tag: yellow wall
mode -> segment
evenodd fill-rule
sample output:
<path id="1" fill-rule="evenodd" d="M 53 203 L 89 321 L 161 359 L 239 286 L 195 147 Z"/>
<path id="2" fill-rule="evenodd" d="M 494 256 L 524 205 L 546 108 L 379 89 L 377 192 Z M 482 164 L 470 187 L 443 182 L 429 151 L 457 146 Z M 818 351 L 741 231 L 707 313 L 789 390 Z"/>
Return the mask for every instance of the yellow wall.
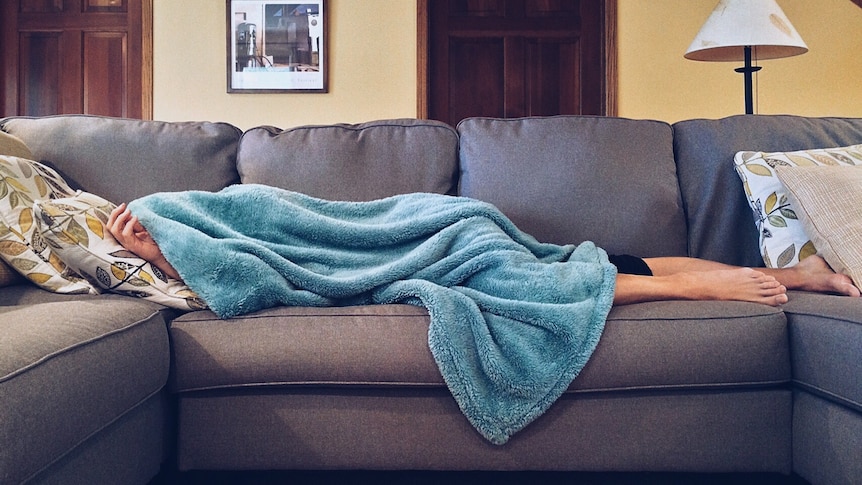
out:
<path id="1" fill-rule="evenodd" d="M 308 124 L 367 121 L 375 119 L 416 116 L 416 2 L 412 0 L 326 0 L 329 11 L 329 94 L 226 94 L 226 3 L 220 0 L 154 0 L 154 118 L 162 120 L 213 120 L 230 122 L 243 129 L 264 124 L 286 127 Z M 732 70 L 737 64 L 688 61 L 682 55 L 718 0 L 618 0 L 619 86 L 618 99 L 620 116 L 674 121 L 697 117 L 716 118 L 743 112 L 742 76 Z M 862 116 L 862 60 L 862 9 L 847 0 L 778 0 L 781 6 L 811 50 L 802 56 L 761 62 L 763 69 L 757 76 L 759 113 L 786 113 L 816 116 Z"/>
<path id="2" fill-rule="evenodd" d="M 705 62 L 685 60 L 683 54 L 718 0 L 618 0 L 619 80 L 619 115 L 635 118 L 653 118 L 668 121 L 699 117 L 716 118 L 744 112 L 742 75 L 733 71 L 743 63 Z M 759 62 L 763 68 L 755 77 L 755 112 L 763 114 L 785 113 L 812 116 L 839 116 L 862 117 L 862 62 L 859 57 L 862 47 L 862 9 L 847 0 L 778 0 L 779 4 L 810 49 L 808 53 L 794 57 Z"/>
<path id="3" fill-rule="evenodd" d="M 352 123 L 376 119 L 416 116 L 416 2 L 401 0 L 327 0 L 329 28 L 329 92 L 325 94 L 227 94 L 226 89 L 226 4 L 224 0 L 154 0 L 153 11 L 154 37 L 154 118 L 160 120 L 202 120 L 227 121 L 243 129 L 266 124 L 280 127 L 343 122 Z"/>

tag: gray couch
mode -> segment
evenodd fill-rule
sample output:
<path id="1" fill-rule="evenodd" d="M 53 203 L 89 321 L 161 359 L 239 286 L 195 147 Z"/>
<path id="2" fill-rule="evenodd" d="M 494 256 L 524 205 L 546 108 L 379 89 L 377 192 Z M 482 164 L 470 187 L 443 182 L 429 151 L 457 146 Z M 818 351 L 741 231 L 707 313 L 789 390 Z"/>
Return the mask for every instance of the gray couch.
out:
<path id="1" fill-rule="evenodd" d="M 587 367 L 549 411 L 501 447 L 486 442 L 466 421 L 446 388 L 427 347 L 428 314 L 421 308 L 403 305 L 326 308 L 275 308 L 223 322 L 207 310 L 183 313 L 126 296 L 59 296 L 22 283 L 0 290 L 0 483 L 147 483 L 164 464 L 183 470 L 343 469 L 659 471 L 795 473 L 814 484 L 862 484 L 862 299 L 795 292 L 782 308 L 735 302 L 661 302 L 617 307 L 611 310 L 603 337 Z M 221 123 L 167 123 L 78 116 L 0 119 L 0 129 L 24 141 L 36 158 L 54 167 L 73 185 L 119 203 L 155 191 L 194 189 L 216 190 L 233 183 L 264 183 L 331 199 L 367 200 L 412 191 L 459 194 L 493 202 L 528 232 L 547 242 L 566 243 L 590 239 L 611 252 L 645 256 L 689 255 L 742 265 L 761 265 L 756 230 L 731 160 L 737 150 L 790 150 L 862 143 L 862 119 L 745 116 L 675 123 L 595 117 L 465 120 L 457 128 L 424 120 L 389 120 L 363 124 L 241 130 Z"/>

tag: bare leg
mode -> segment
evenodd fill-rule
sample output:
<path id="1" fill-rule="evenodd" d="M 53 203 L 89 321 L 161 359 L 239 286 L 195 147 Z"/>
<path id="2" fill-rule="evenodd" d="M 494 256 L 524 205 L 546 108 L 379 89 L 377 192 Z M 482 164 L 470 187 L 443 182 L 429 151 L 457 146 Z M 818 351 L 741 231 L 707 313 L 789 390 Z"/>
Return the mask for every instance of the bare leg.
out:
<path id="1" fill-rule="evenodd" d="M 822 258 L 816 255 L 806 258 L 796 265 L 788 268 L 757 268 L 758 271 L 775 278 L 788 289 L 830 293 L 856 297 L 860 296 L 860 290 L 855 287 L 848 276 L 834 272 Z M 681 272 L 701 272 L 732 269 L 736 267 L 716 262 L 693 258 L 675 257 L 649 258 L 645 260 L 655 276 L 664 276 L 671 275 Z"/>
<path id="2" fill-rule="evenodd" d="M 786 288 L 772 276 L 750 268 L 734 268 L 732 269 L 710 269 L 702 271 L 684 271 L 671 274 L 648 276 L 621 274 L 617 276 L 614 304 L 620 305 L 650 301 L 669 300 L 727 300 L 746 301 L 776 306 L 787 302 Z"/>

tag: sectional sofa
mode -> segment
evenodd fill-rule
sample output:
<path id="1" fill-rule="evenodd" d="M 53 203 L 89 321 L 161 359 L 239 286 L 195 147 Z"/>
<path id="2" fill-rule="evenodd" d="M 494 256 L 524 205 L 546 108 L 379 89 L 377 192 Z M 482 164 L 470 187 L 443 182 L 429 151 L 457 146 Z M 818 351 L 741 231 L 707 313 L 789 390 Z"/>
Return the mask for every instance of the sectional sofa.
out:
<path id="1" fill-rule="evenodd" d="M 516 470 L 766 472 L 798 475 L 813 484 L 862 484 L 862 299 L 795 291 L 781 308 L 738 302 L 668 301 L 613 307 L 600 341 L 587 366 L 549 410 L 502 446 L 489 443 L 468 424 L 444 383 L 428 349 L 428 314 L 421 306 L 391 305 L 316 308 L 278 307 L 222 321 L 208 310 L 183 311 L 140 298 L 114 294 L 60 294 L 43 289 L 5 267 L 6 285 L 0 291 L 0 483 L 147 483 L 164 467 L 180 470 Z M 862 144 L 862 119 L 751 115 L 677 122 L 570 116 L 518 119 L 471 118 L 454 127 L 433 121 L 409 119 L 285 129 L 259 127 L 243 131 L 227 123 L 142 121 L 70 115 L 38 118 L 13 117 L 0 120 L 4 155 L 36 160 L 55 170 L 69 185 L 119 203 L 158 191 L 217 190 L 236 183 L 262 183 L 333 200 L 370 200 L 411 191 L 456 194 L 491 202 L 540 241 L 562 244 L 590 240 L 611 253 L 647 256 L 693 256 L 744 266 L 763 266 L 760 236 L 777 218 L 756 224 L 739 156 L 768 161 L 767 166 L 794 164 L 788 152 Z"/>

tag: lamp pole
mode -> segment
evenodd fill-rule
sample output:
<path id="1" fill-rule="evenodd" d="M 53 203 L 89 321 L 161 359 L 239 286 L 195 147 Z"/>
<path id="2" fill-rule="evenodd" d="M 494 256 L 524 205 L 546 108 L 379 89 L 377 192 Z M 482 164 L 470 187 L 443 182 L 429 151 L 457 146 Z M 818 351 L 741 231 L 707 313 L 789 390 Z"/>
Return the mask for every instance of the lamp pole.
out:
<path id="1" fill-rule="evenodd" d="M 735 72 L 743 73 L 744 77 L 744 83 L 745 105 L 746 114 L 753 114 L 753 104 L 752 81 L 752 73 L 759 71 L 762 67 L 758 66 L 752 66 L 752 46 L 744 46 L 744 67 L 736 68 Z"/>

